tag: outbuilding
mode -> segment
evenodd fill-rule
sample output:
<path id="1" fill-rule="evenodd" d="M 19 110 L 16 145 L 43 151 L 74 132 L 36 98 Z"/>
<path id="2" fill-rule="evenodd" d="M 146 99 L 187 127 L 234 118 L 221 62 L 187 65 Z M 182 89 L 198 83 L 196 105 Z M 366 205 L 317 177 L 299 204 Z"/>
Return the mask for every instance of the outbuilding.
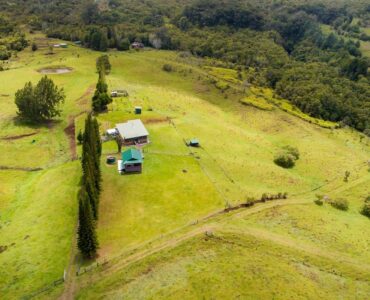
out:
<path id="1" fill-rule="evenodd" d="M 122 160 L 118 160 L 118 169 L 120 173 L 141 173 L 142 171 L 142 167 L 143 159 L 142 155 L 140 151 L 134 148 L 130 148 L 122 153 Z"/>
<path id="2" fill-rule="evenodd" d="M 106 135 L 112 137 L 113 137 L 117 136 L 118 132 L 116 128 L 112 128 L 114 129 L 107 129 L 106 131 Z"/>
<path id="3" fill-rule="evenodd" d="M 128 92 L 126 90 L 119 89 L 111 91 L 111 97 L 128 97 Z"/>
<path id="4" fill-rule="evenodd" d="M 191 139 L 189 142 L 189 146 L 194 147 L 199 147 L 200 145 L 199 140 L 195 138 Z"/>
<path id="5" fill-rule="evenodd" d="M 140 42 L 134 42 L 131 44 L 131 48 L 136 49 L 140 49 L 144 48 L 144 44 Z"/>
<path id="6" fill-rule="evenodd" d="M 116 124 L 116 128 L 118 132 L 118 137 L 122 145 L 126 146 L 133 145 L 141 145 L 149 143 L 149 133 L 140 119 L 135 119 L 137 120 L 130 120 L 125 123 Z"/>
<path id="7" fill-rule="evenodd" d="M 136 106 L 135 109 L 135 114 L 141 114 L 142 112 L 142 107 L 140 106 Z"/>

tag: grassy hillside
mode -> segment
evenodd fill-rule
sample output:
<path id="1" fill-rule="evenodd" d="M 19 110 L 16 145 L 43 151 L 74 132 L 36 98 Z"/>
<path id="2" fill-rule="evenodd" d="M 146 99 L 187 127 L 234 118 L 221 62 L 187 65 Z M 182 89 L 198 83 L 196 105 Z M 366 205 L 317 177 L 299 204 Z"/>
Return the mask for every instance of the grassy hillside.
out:
<path id="1" fill-rule="evenodd" d="M 144 110 L 142 118 L 151 135 L 151 144 L 145 148 L 144 173 L 140 175 L 120 177 L 114 167 L 103 166 L 107 179 L 102 197 L 102 214 L 98 228 L 101 245 L 99 262 L 109 262 L 105 266 L 80 277 L 81 293 L 76 294 L 81 298 L 119 297 L 123 295 L 129 299 L 146 298 L 223 298 L 230 294 L 231 286 L 239 286 L 231 297 L 271 297 L 284 298 L 289 294 L 292 298 L 354 296 L 364 299 L 369 290 L 369 267 L 366 263 L 367 255 L 355 256 L 369 246 L 367 225 L 368 220 L 359 214 L 359 208 L 368 192 L 369 175 L 366 162 L 369 151 L 368 141 L 349 130 L 328 130 L 274 108 L 271 112 L 240 104 L 243 93 L 235 89 L 222 92 L 207 80 L 207 74 L 193 64 L 184 66 L 183 61 L 171 52 L 146 52 L 111 55 L 113 70 L 108 80 L 111 87 L 121 87 L 128 90 L 130 97 L 114 100 L 109 112 L 98 116 L 103 129 L 112 127 L 114 123 L 138 117 L 132 114 L 135 105 L 142 105 Z M 218 219 L 203 226 L 201 217 L 214 210 L 245 201 L 247 197 L 258 197 L 265 192 L 275 193 L 288 191 L 287 208 L 266 210 L 267 217 L 261 213 L 243 219 L 238 215 L 230 220 Z M 272 163 L 274 155 L 284 145 L 297 146 L 302 155 L 295 168 L 289 170 L 281 169 Z M 350 202 L 350 213 L 339 212 L 327 204 L 322 209 L 313 204 L 316 193 L 323 193 L 333 198 L 344 195 Z M 202 148 L 193 150 L 186 147 L 183 141 L 193 137 L 200 138 Z M 201 235 L 210 227 L 217 237 L 214 242 L 205 242 Z M 162 71 L 163 64 L 171 62 L 176 71 L 169 73 Z M 115 144 L 104 144 L 104 153 L 115 153 Z M 344 292 L 335 273 L 339 273 L 348 289 Z M 342 180 L 347 169 L 351 172 L 351 180 L 347 183 Z M 270 220 L 269 215 L 281 210 L 274 220 Z M 347 265 L 341 267 L 342 254 Z M 262 282 L 268 282 L 268 287 L 261 288 Z M 347 255 L 349 244 L 353 251 Z M 285 237 L 285 231 L 293 233 Z M 292 287 L 288 282 L 297 282 Z M 357 270 L 362 272 L 358 279 Z"/>
<path id="2" fill-rule="evenodd" d="M 103 297 L 136 299 L 197 298 L 335 298 L 339 297 L 365 299 L 370 290 L 368 256 L 369 238 L 368 219 L 358 213 L 364 198 L 369 192 L 369 175 L 367 162 L 370 152 L 369 139 L 352 130 L 323 128 L 291 107 L 296 113 L 284 112 L 276 103 L 270 91 L 263 91 L 264 98 L 272 109 L 264 110 L 241 103 L 242 99 L 258 92 L 255 87 L 245 90 L 239 86 L 232 71 L 220 71 L 209 67 L 205 61 L 182 58 L 173 51 L 109 52 L 112 71 L 107 80 L 110 89 L 121 88 L 128 90 L 129 97 L 116 98 L 107 112 L 98 116 L 101 133 L 119 122 L 140 117 L 149 131 L 151 143 L 145 147 L 143 174 L 120 177 L 115 166 L 105 165 L 105 155 L 117 155 L 115 142 L 104 142 L 102 160 L 103 182 L 98 229 L 100 247 L 97 262 L 108 262 L 101 268 L 95 268 L 93 263 L 85 262 L 81 270 L 90 265 L 93 270 L 78 277 L 70 271 L 63 296 L 67 298 L 74 295 L 82 299 Z M 79 162 L 70 160 L 75 154 L 73 131 L 80 129 L 96 82 L 95 61 L 98 53 L 72 46 L 67 49 L 56 49 L 54 55 L 45 55 L 47 49 L 21 52 L 10 64 L 10 69 L 0 73 L 0 81 L 8 84 L 0 86 L 1 116 L 0 165 L 9 169 L 0 171 L 0 178 L 5 187 L 0 193 L 0 245 L 9 247 L 0 254 L 0 264 L 8 266 L 1 272 L 0 292 L 7 299 L 28 295 L 62 277 L 70 262 L 76 270 L 81 266 L 72 244 L 76 222 L 76 197 L 80 174 Z M 49 76 L 60 86 L 64 87 L 67 97 L 60 119 L 46 127 L 34 128 L 17 122 L 13 94 L 28 80 L 35 82 L 42 76 L 36 70 L 51 66 L 73 67 L 72 73 Z M 265 203 L 225 215 L 213 214 L 227 207 L 245 202 L 248 197 L 258 198 L 264 193 L 288 192 L 288 199 Z M 273 163 L 274 155 L 287 145 L 298 147 L 301 156 L 293 169 L 283 169 Z M 344 197 L 351 203 L 349 212 L 337 211 L 328 204 L 319 207 L 312 203 L 317 192 L 333 198 Z M 183 141 L 195 137 L 200 140 L 201 148 L 188 148 Z M 60 287 L 43 297 L 54 298 L 63 291 Z M 143 106 L 143 114 L 138 116 L 133 113 L 135 105 Z M 165 63 L 173 65 L 172 73 L 162 70 Z M 350 171 L 349 182 L 343 182 L 345 171 Z M 29 173 L 26 168 L 37 168 L 44 170 Z M 225 82 L 230 86 L 225 89 L 217 83 Z"/>
<path id="3" fill-rule="evenodd" d="M 80 167 L 78 162 L 70 162 L 74 151 L 68 129 L 73 122 L 73 117 L 89 107 L 86 97 L 86 91 L 95 80 L 94 61 L 96 54 L 78 49 L 58 50 L 52 55 L 46 55 L 47 49 L 42 47 L 34 54 L 29 48 L 6 64 L 7 71 L 0 72 L 0 81 L 5 84 L 0 84 L 0 101 L 1 105 L 0 120 L 0 178 L 1 182 L 0 195 L 0 263 L 2 267 L 0 273 L 0 293 L 4 299 L 13 299 L 29 295 L 35 291 L 63 277 L 63 272 L 67 268 L 77 217 L 76 196 L 80 178 Z M 36 82 L 42 77 L 38 69 L 57 65 L 66 65 L 76 69 L 70 74 L 49 76 L 59 85 L 65 89 L 66 97 L 62 116 L 54 122 L 41 126 L 29 126 L 18 121 L 16 117 L 16 108 L 14 102 L 14 93 L 28 81 Z M 40 36 L 31 36 L 41 43 Z M 34 168 L 43 169 L 38 171 L 30 172 Z M 51 44 L 56 41 L 47 41 Z"/>

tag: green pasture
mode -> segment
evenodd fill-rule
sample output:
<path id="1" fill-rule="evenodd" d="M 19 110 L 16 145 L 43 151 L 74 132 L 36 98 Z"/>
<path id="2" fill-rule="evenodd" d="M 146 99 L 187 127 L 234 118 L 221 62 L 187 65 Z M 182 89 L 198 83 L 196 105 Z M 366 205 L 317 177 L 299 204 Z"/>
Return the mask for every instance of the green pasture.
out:
<path id="1" fill-rule="evenodd" d="M 129 299 L 243 299 L 312 299 L 321 298 L 328 299 L 351 298 L 355 295 L 356 299 L 366 299 L 370 289 L 368 282 L 369 274 L 363 266 L 349 263 L 340 264 L 336 261 L 337 257 L 321 254 L 319 249 L 307 247 L 300 242 L 284 240 L 272 234 L 267 236 L 261 231 L 249 230 L 250 224 L 246 225 L 238 223 L 235 227 L 223 226 L 212 231 L 211 235 L 205 235 L 205 231 L 184 242 L 165 249 L 122 268 L 115 268 L 108 273 L 102 270 L 100 275 L 84 275 L 80 278 L 85 284 L 77 294 L 77 299 L 99 299 L 103 298 L 116 299 L 122 298 Z"/>
<path id="2" fill-rule="evenodd" d="M 75 232 L 77 207 L 76 197 L 80 178 L 80 167 L 78 162 L 68 162 L 71 157 L 70 140 L 64 130 L 69 124 L 73 124 L 73 117 L 83 111 L 89 108 L 90 95 L 85 96 L 88 89 L 96 81 L 95 66 L 96 53 L 71 46 L 69 49 L 55 49 L 53 55 L 46 55 L 47 49 L 42 48 L 34 53 L 29 49 L 22 51 L 6 65 L 7 70 L 0 73 L 0 149 L 0 167 L 14 168 L 18 170 L 0 170 L 0 245 L 2 249 L 0 256 L 0 293 L 3 299 L 15 299 L 25 297 L 63 277 L 63 272 L 68 266 L 71 247 Z M 62 107 L 62 116 L 51 123 L 39 126 L 21 123 L 16 117 L 16 107 L 14 103 L 14 93 L 28 81 L 36 82 L 43 76 L 36 71 L 47 66 L 70 66 L 74 70 L 69 74 L 49 75 L 59 86 L 65 88 L 66 100 Z M 43 171 L 29 172 L 28 168 L 43 168 Z"/>
<path id="3" fill-rule="evenodd" d="M 29 174 L 24 173 L 18 174 L 23 171 L 1 171 L 0 176 L 11 178 L 16 186 L 10 186 L 8 197 L 0 196 L 0 203 L 6 206 L 1 210 L 0 229 L 0 245 L 7 248 L 0 255 L 0 263 L 2 267 L 0 271 L 1 282 L 0 287 L 0 293 L 3 299 L 16 299 L 31 294 L 35 291 L 63 277 L 64 270 L 68 267 L 69 255 L 76 224 L 77 212 L 76 199 L 80 172 L 78 163 L 74 162 L 44 171 Z"/>
<path id="4" fill-rule="evenodd" d="M 367 173 L 365 163 L 368 156 L 366 140 L 360 140 L 358 134 L 347 130 L 324 129 L 276 109 L 272 111 L 266 111 L 242 105 L 239 100 L 240 94 L 230 91 L 226 100 L 225 94 L 209 83 L 205 92 L 200 92 L 196 84 L 207 84 L 199 80 L 200 72 L 185 73 L 176 71 L 169 73 L 161 70 L 165 61 L 178 65 L 179 59 L 171 52 L 144 51 L 133 53 L 111 53 L 110 59 L 113 66 L 111 74 L 107 77 L 110 87 L 126 89 L 130 97 L 115 98 L 107 113 L 101 114 L 98 118 L 102 131 L 114 127 L 114 124 L 140 117 L 149 130 L 151 144 L 143 148 L 145 156 L 143 175 L 119 176 L 115 167 L 104 166 L 104 187 L 98 231 L 101 244 L 101 255 L 106 258 L 113 256 L 136 244 L 159 236 L 194 221 L 212 211 L 243 202 L 248 197 L 259 197 L 266 192 L 270 193 L 287 192 L 291 197 L 298 195 L 303 198 L 313 197 L 316 189 L 342 183 L 345 171 L 350 170 L 354 178 Z M 299 149 L 301 156 L 294 169 L 282 169 L 273 163 L 273 156 L 285 145 L 292 145 Z M 201 148 L 187 148 L 184 141 L 195 137 L 201 141 Z M 114 142 L 107 142 L 102 149 L 106 155 L 116 152 L 117 148 Z M 142 115 L 134 115 L 134 108 L 137 104 L 143 107 Z M 208 185 L 206 190 L 197 184 L 199 180 Z M 191 171 L 183 174 L 182 169 Z M 192 193 L 186 194 L 187 188 Z"/>
<path id="5" fill-rule="evenodd" d="M 308 248 L 322 244 L 323 251 L 338 246 L 337 252 L 343 253 L 347 246 L 350 260 L 367 247 L 366 231 L 354 236 L 369 221 L 358 213 L 363 196 L 368 192 L 369 176 L 367 162 L 370 153 L 369 140 L 351 129 L 330 129 L 312 123 L 304 116 L 291 113 L 295 108 L 274 106 L 272 111 L 241 104 L 245 91 L 232 88 L 222 92 L 209 77 L 221 77 L 234 85 L 238 84 L 237 74 L 231 70 L 220 68 L 204 68 L 180 58 L 173 51 L 146 51 L 108 52 L 113 69 L 107 79 L 110 89 L 126 89 L 130 96 L 114 99 L 107 112 L 97 116 L 101 133 L 119 123 L 136 118 L 142 119 L 150 134 L 150 144 L 143 148 L 144 162 L 142 175 L 118 175 L 117 166 L 105 165 L 106 155 L 118 155 L 115 141 L 104 142 L 102 159 L 103 189 L 100 205 L 100 216 L 97 228 L 100 246 L 98 259 L 110 259 L 141 245 L 201 221 L 204 217 L 227 206 L 243 203 L 248 196 L 258 198 L 264 193 L 288 192 L 289 201 L 300 200 L 305 205 L 279 208 L 276 217 L 270 218 L 273 209 L 257 213 L 250 218 L 236 217 L 228 221 L 221 220 L 216 231 L 222 241 L 197 236 L 189 242 L 159 253 L 108 277 L 81 291 L 80 298 L 148 298 L 218 298 L 255 297 L 281 298 L 285 291 L 290 298 L 335 298 L 339 295 L 352 296 L 357 288 L 359 300 L 370 291 L 362 276 L 357 282 L 352 268 L 342 267 L 332 260 L 328 262 L 311 251 L 307 257 L 297 248 L 268 239 L 258 239 L 255 230 L 306 244 Z M 9 65 L 9 70 L 0 73 L 0 99 L 0 166 L 11 168 L 44 168 L 40 171 L 0 170 L 0 245 L 8 248 L 0 254 L 1 272 L 0 294 L 9 299 L 27 295 L 60 278 L 67 267 L 76 224 L 77 203 L 76 198 L 80 177 L 79 161 L 70 162 L 73 151 L 66 130 L 67 126 L 75 124 L 77 133 L 82 128 L 96 81 L 95 60 L 99 53 L 70 45 L 68 49 L 55 49 L 53 55 L 47 55 L 43 48 L 33 53 L 28 49 L 18 54 Z M 37 70 L 51 66 L 64 66 L 74 68 L 70 74 L 48 75 L 67 92 L 62 115 L 52 123 L 37 127 L 21 123 L 17 120 L 13 94 L 28 81 L 37 82 L 42 76 Z M 301 156 L 293 169 L 283 169 L 272 163 L 275 155 L 285 145 L 297 147 Z M 318 207 L 312 203 L 316 193 L 347 197 L 350 202 L 350 212 L 340 212 L 328 205 Z M 255 101 L 272 99 L 271 90 L 250 89 Z M 184 142 L 192 138 L 199 138 L 201 148 L 188 148 Z M 173 65 L 173 72 L 165 72 L 162 68 L 165 63 Z M 136 105 L 144 107 L 141 115 L 133 114 Z M 347 170 L 351 173 L 348 183 L 342 180 Z M 357 260 L 362 263 L 369 257 L 362 253 Z M 344 279 L 338 283 L 338 272 L 343 272 Z M 49 298 L 55 298 L 60 288 Z"/>

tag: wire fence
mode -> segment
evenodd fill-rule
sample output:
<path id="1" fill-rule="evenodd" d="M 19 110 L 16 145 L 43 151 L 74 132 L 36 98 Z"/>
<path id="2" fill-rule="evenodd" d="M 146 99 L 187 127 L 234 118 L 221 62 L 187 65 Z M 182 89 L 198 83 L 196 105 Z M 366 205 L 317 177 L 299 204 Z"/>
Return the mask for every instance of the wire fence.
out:
<path id="1" fill-rule="evenodd" d="M 22 300 L 26 300 L 34 298 L 53 289 L 63 283 L 64 283 L 64 278 L 60 278 L 47 285 L 46 285 L 35 291 L 30 294 L 26 295 L 21 298 Z"/>

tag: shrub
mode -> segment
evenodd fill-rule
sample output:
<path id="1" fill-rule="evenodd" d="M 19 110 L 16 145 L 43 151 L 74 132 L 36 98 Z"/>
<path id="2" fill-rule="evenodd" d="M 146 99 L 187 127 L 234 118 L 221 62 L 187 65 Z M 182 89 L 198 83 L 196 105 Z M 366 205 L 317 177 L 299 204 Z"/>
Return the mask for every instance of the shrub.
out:
<path id="1" fill-rule="evenodd" d="M 349 171 L 345 171 L 344 182 L 348 182 L 349 176 L 350 176 L 350 172 Z"/>
<path id="2" fill-rule="evenodd" d="M 296 147 L 290 146 L 289 145 L 282 148 L 287 152 L 285 153 L 287 153 L 291 155 L 297 160 L 298 160 L 300 156 L 299 151 Z"/>
<path id="3" fill-rule="evenodd" d="M 38 47 L 36 43 L 33 43 L 31 48 L 33 52 L 39 49 L 38 48 Z"/>
<path id="4" fill-rule="evenodd" d="M 314 199 L 314 203 L 317 205 L 322 206 L 324 202 L 320 199 L 316 199 L 315 201 Z"/>
<path id="5" fill-rule="evenodd" d="M 8 60 L 11 56 L 11 52 L 7 50 L 5 46 L 1 46 L 0 44 L 0 60 Z"/>
<path id="6" fill-rule="evenodd" d="M 361 214 L 370 218 L 370 194 L 365 200 L 365 202 L 361 210 Z"/>
<path id="7" fill-rule="evenodd" d="M 339 198 L 330 202 L 331 206 L 332 206 L 337 209 L 345 211 L 347 211 L 349 207 L 348 201 L 347 200 L 342 198 Z"/>
<path id="8" fill-rule="evenodd" d="M 363 206 L 361 210 L 361 214 L 363 214 L 363 215 L 368 217 L 369 219 L 370 217 L 370 203 L 368 202 L 366 202 Z"/>
<path id="9" fill-rule="evenodd" d="M 324 196 L 320 194 L 316 194 L 316 200 L 315 198 L 314 203 L 320 206 L 322 206 L 324 203 L 323 198 L 324 200 Z"/>
<path id="10" fill-rule="evenodd" d="M 274 163 L 281 167 L 286 168 L 290 168 L 294 167 L 295 163 L 295 158 L 293 155 L 286 153 L 279 153 L 275 156 L 274 161 Z"/>
<path id="11" fill-rule="evenodd" d="M 172 72 L 173 70 L 173 69 L 172 65 L 168 64 L 164 64 L 162 68 L 163 71 L 168 72 Z"/>

